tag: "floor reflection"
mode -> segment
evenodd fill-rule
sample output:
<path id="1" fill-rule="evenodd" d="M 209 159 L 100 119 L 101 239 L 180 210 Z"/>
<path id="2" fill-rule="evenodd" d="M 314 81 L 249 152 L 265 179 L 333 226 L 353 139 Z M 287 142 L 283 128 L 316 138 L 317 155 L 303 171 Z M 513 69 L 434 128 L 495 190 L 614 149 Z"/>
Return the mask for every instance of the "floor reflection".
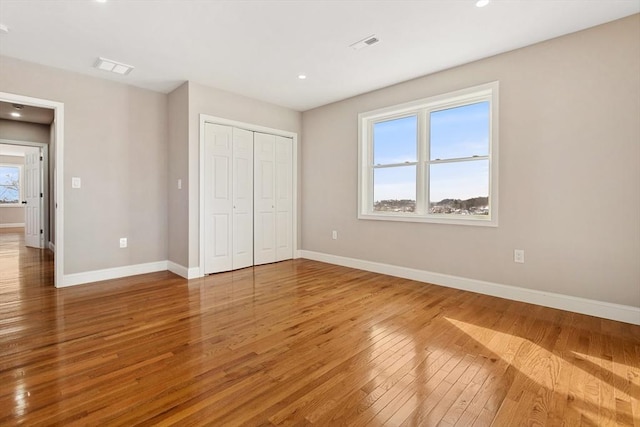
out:
<path id="1" fill-rule="evenodd" d="M 281 425 L 493 425 L 634 424 L 640 392 L 640 327 L 588 317 L 306 260 L 294 260 L 208 276 L 188 281 L 167 271 L 60 289 L 54 288 L 43 268 L 37 273 L 34 254 L 23 250 L 25 272 L 11 264 L 7 242 L 0 241 L 0 278 L 0 404 L 0 425 L 26 424 L 157 425 Z"/>

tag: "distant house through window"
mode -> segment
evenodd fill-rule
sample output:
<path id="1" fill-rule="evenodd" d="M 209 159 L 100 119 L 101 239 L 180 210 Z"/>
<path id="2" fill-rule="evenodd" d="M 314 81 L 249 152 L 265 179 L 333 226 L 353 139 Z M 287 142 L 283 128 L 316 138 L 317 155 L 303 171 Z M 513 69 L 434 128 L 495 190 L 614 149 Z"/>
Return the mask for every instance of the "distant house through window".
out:
<path id="1" fill-rule="evenodd" d="M 21 187 L 21 170 L 19 165 L 0 164 L 0 206 L 5 205 L 15 205 L 20 204 Z"/>
<path id="2" fill-rule="evenodd" d="M 360 114 L 359 119 L 360 140 L 359 197 L 359 218 L 403 221 L 432 222 L 459 224 L 497 225 L 497 112 L 498 86 L 496 82 L 414 102 Z"/>

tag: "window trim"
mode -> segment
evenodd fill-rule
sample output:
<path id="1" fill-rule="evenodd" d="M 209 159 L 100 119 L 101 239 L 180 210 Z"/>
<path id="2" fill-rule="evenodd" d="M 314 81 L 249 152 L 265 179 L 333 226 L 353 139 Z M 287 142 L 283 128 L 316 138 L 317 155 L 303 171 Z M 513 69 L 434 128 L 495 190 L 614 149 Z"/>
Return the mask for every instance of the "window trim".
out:
<path id="1" fill-rule="evenodd" d="M 499 81 L 487 83 L 451 92 L 392 106 L 382 108 L 358 114 L 358 219 L 448 224 L 498 227 L 498 135 L 499 123 L 498 119 Z M 448 216 L 427 213 L 428 201 L 423 199 L 426 195 L 427 177 L 423 176 L 430 162 L 428 142 L 425 142 L 429 124 L 429 112 L 434 109 L 441 110 L 488 100 L 490 104 L 489 151 L 487 156 L 489 164 L 489 193 L 490 213 L 489 217 L 471 216 Z M 409 116 L 413 114 L 418 114 L 418 158 L 416 190 L 417 194 L 416 211 L 420 210 L 420 203 L 425 210 L 423 214 L 407 213 L 373 212 L 373 173 L 375 169 L 373 162 L 373 126 L 376 122 Z M 420 167 L 424 163 L 427 167 Z M 452 161 L 448 159 L 443 162 Z"/>
<path id="2" fill-rule="evenodd" d="M 19 188 L 18 201 L 15 203 L 0 203 L 0 208 L 14 208 L 21 207 L 25 206 L 21 203 L 23 199 L 23 165 L 19 164 L 11 163 L 0 163 L 0 167 L 14 167 L 18 168 L 19 172 Z"/>

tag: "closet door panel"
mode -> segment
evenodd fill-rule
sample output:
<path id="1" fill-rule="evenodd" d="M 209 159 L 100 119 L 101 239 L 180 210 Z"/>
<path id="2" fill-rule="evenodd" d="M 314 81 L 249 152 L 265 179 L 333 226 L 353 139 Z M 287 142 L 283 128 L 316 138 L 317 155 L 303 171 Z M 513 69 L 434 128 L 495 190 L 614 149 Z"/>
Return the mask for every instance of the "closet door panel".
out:
<path id="1" fill-rule="evenodd" d="M 287 138 L 276 136 L 276 147 L 275 151 L 276 171 L 275 187 L 276 201 L 275 205 L 276 209 L 275 234 L 276 253 L 275 261 L 279 261 L 293 258 L 292 225 L 293 199 L 293 162 L 292 153 L 293 143 L 291 138 Z"/>
<path id="2" fill-rule="evenodd" d="M 275 170 L 276 166 L 275 162 L 276 136 L 270 135 L 255 132 L 254 137 L 254 162 L 255 166 L 254 177 L 254 264 L 259 265 L 276 261 L 275 222 Z"/>
<path id="3" fill-rule="evenodd" d="M 231 166 L 232 152 L 232 131 L 230 127 L 211 124 L 205 124 L 205 133 L 204 162 L 205 166 L 204 189 L 205 216 L 204 220 L 205 258 L 204 274 L 232 270 L 232 244 L 231 240 L 232 226 L 232 205 L 231 190 L 232 170 Z"/>
<path id="4" fill-rule="evenodd" d="M 233 258 L 232 262 L 233 270 L 253 265 L 253 189 L 253 158 L 254 154 L 253 139 L 253 132 L 235 128 L 233 128 L 233 227 L 232 236 Z"/>

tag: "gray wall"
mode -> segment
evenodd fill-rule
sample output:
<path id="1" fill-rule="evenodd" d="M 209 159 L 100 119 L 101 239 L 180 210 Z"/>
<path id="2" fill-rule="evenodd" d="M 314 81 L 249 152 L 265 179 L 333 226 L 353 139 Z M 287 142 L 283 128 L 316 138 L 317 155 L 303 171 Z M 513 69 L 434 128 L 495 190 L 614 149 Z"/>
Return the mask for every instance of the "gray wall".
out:
<path id="1" fill-rule="evenodd" d="M 167 260 L 167 129 L 167 95 L 10 58 L 2 57 L 0 71 L 0 91 L 64 102 L 65 107 L 64 138 L 65 234 L 64 273 L 68 274 L 163 260 Z M 71 189 L 71 177 L 81 177 L 82 189 Z M 129 237 L 129 247 L 121 250 L 117 244 L 120 237 Z"/>
<path id="2" fill-rule="evenodd" d="M 421 78 L 305 112 L 303 116 L 303 186 L 302 239 L 303 249 L 533 289 L 640 307 L 640 15 L 615 22 Z M 357 113 L 493 81 L 500 80 L 499 173 L 499 228 L 357 220 Z M 513 249 L 526 250 L 526 264 L 513 264 Z M 339 231 L 339 241 L 330 239 L 334 229 Z"/>
<path id="3" fill-rule="evenodd" d="M 50 125 L 23 122 L 10 120 L 0 119 L 0 139 L 19 141 L 38 142 L 48 144 L 50 140 Z"/>
<path id="4" fill-rule="evenodd" d="M 169 94 L 168 98 L 169 104 L 169 177 L 168 230 L 169 241 L 168 254 L 168 260 L 185 267 L 189 266 L 188 257 L 188 212 L 189 208 L 188 173 L 189 121 L 188 112 L 189 86 L 186 82 Z M 177 188 L 178 179 L 182 180 L 182 189 Z"/>
<path id="5" fill-rule="evenodd" d="M 24 224 L 25 216 L 23 204 L 18 206 L 0 206 L 0 226 L 7 224 Z M 23 156 L 16 156 L 0 155 L 0 164 L 12 164 L 24 166 L 25 160 Z M 2 134 L 0 130 L 0 139 L 2 138 Z"/>

